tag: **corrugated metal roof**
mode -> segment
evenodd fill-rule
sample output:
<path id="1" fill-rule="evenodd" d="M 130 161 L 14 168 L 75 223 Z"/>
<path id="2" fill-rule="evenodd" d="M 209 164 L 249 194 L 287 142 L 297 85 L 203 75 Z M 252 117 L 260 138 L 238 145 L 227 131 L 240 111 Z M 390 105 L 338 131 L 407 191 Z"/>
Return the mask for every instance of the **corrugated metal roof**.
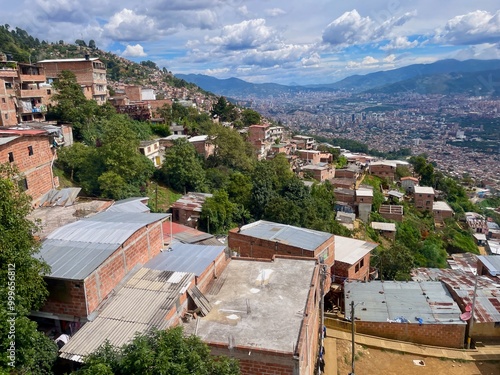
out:
<path id="1" fill-rule="evenodd" d="M 491 276 L 496 276 L 500 275 L 500 257 L 496 256 L 477 256 L 478 260 L 482 262 L 483 264 L 488 270 Z"/>
<path id="2" fill-rule="evenodd" d="M 130 198 L 122 200 L 117 201 L 110 207 L 109 207 L 107 211 L 114 212 L 141 212 L 145 213 L 150 211 L 149 207 L 142 202 L 149 199 L 148 197 L 133 197 L 135 198 Z"/>
<path id="3" fill-rule="evenodd" d="M 475 285 L 475 276 L 469 273 L 466 273 L 460 270 L 419 268 L 412 271 L 412 278 L 415 280 L 439 280 L 448 286 L 457 295 L 458 303 L 462 306 L 472 305 Z M 494 278 L 486 276 L 477 276 L 477 283 L 474 318 L 475 316 L 475 322 L 482 323 L 500 322 L 500 283 Z"/>
<path id="4" fill-rule="evenodd" d="M 372 222 L 371 225 L 373 229 L 385 231 L 390 231 L 394 232 L 396 231 L 396 227 L 395 223 L 376 222 Z"/>
<path id="5" fill-rule="evenodd" d="M 133 215 L 126 213 L 104 212 L 66 225 L 49 234 L 43 243 L 38 256 L 46 261 L 51 267 L 51 273 L 48 277 L 78 280 L 83 280 L 89 275 L 120 246 L 139 229 L 154 222 L 162 220 L 169 215 L 163 214 L 155 214 L 137 213 Z"/>
<path id="6" fill-rule="evenodd" d="M 436 201 L 434 202 L 433 203 L 433 210 L 448 211 L 454 212 L 453 211 L 452 209 L 446 202 L 442 201 Z"/>
<path id="7" fill-rule="evenodd" d="M 335 261 L 338 261 L 349 264 L 354 264 L 356 263 L 372 250 L 378 246 L 378 244 L 361 240 L 335 235 Z"/>
<path id="8" fill-rule="evenodd" d="M 461 311 L 442 282 L 413 282 L 373 281 L 368 283 L 360 282 L 345 282 L 345 294 L 346 316 L 350 316 L 350 305 L 351 301 L 364 303 L 355 307 L 355 317 L 363 321 L 382 322 L 395 321 L 402 316 L 411 323 L 418 323 L 416 318 L 422 319 L 425 324 L 465 324 L 460 318 Z"/>
<path id="9" fill-rule="evenodd" d="M 405 196 L 404 195 L 404 194 L 396 190 L 390 190 L 388 193 L 388 195 L 391 195 L 397 197 L 399 199 L 400 199 Z"/>
<path id="10" fill-rule="evenodd" d="M 65 188 L 60 190 L 52 189 L 41 198 L 39 205 L 44 207 L 53 206 L 68 206 L 73 205 L 78 195 L 82 188 Z"/>
<path id="11" fill-rule="evenodd" d="M 239 232 L 242 234 L 266 240 L 282 243 L 312 251 L 334 235 L 324 232 L 277 223 L 261 220 L 241 227 Z"/>
<path id="12" fill-rule="evenodd" d="M 18 136 L 12 136 L 8 137 L 0 137 L 0 146 L 3 145 L 7 144 L 16 139 L 20 137 Z"/>
<path id="13" fill-rule="evenodd" d="M 194 275 L 189 273 L 168 272 L 141 268 L 117 293 L 94 321 L 86 323 L 70 340 L 60 351 L 60 357 L 81 362 L 84 356 L 93 352 L 108 339 L 111 344 L 119 347 L 133 339 L 135 333 L 143 333 L 152 328 L 167 329 L 172 323 L 165 319 L 171 309 L 175 308 L 175 304 L 180 295 L 184 294 L 192 281 Z"/>
<path id="14" fill-rule="evenodd" d="M 225 249 L 225 246 L 209 246 L 189 244 L 175 243 L 171 245 L 172 251 L 164 251 L 146 263 L 145 267 L 152 269 L 166 271 L 189 272 L 199 276 L 208 268 Z"/>

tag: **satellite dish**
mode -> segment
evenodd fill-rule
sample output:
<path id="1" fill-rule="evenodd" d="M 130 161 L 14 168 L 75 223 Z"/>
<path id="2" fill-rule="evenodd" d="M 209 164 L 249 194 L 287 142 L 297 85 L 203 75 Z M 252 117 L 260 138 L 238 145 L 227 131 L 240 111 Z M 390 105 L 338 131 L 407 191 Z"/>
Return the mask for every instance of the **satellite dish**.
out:
<path id="1" fill-rule="evenodd" d="M 465 312 L 460 315 L 460 319 L 463 321 L 466 321 L 470 319 L 472 314 L 470 311 L 467 311 Z"/>

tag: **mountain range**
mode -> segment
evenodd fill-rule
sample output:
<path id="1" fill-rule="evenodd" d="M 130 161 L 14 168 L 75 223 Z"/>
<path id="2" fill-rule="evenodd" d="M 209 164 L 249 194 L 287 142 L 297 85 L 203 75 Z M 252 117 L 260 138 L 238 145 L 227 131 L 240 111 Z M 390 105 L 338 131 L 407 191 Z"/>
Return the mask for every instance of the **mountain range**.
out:
<path id="1" fill-rule="evenodd" d="M 237 78 L 220 79 L 206 75 L 194 74 L 176 74 L 177 77 L 194 84 L 207 91 L 228 97 L 241 98 L 253 96 L 258 97 L 274 96 L 302 91 L 345 91 L 355 93 L 363 92 L 393 94 L 410 91 L 423 94 L 459 94 L 500 96 L 500 60 L 467 60 L 463 61 L 448 59 L 428 64 L 415 64 L 396 69 L 371 73 L 364 75 L 354 75 L 330 84 L 323 84 L 299 86 L 300 85 L 290 86 L 271 83 L 257 84 L 247 82 Z"/>

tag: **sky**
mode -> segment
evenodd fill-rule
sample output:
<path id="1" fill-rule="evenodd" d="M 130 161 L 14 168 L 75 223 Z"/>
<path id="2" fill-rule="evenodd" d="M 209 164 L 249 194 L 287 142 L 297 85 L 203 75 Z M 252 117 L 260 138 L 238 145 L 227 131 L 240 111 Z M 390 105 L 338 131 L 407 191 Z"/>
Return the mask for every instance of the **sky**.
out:
<path id="1" fill-rule="evenodd" d="M 71 44 L 79 38 L 87 42 L 93 39 L 99 49 L 111 52 L 136 62 L 150 60 L 176 74 L 204 74 L 220 78 L 236 77 L 254 83 L 307 84 L 332 83 L 351 75 L 391 69 L 417 63 L 429 63 L 443 59 L 500 59 L 500 3 L 496 0 L 420 0 L 416 1 L 396 0 L 251 0 L 47 0 L 11 1 L 3 0 L 0 23 L 27 30 L 32 36 L 48 42 L 64 41 Z"/>

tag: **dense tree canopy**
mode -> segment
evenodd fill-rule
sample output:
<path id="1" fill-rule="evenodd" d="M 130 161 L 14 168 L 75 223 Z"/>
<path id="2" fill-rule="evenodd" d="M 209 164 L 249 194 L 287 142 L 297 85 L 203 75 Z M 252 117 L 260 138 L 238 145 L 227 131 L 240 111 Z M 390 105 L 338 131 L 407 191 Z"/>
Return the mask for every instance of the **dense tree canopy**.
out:
<path id="1" fill-rule="evenodd" d="M 239 365 L 236 360 L 221 356 L 217 357 L 211 356 L 209 347 L 196 336 L 184 337 L 181 326 L 166 330 L 155 330 L 145 334 L 136 336 L 133 341 L 120 348 L 113 347 L 108 343 L 100 347 L 97 351 L 86 358 L 84 366 L 76 374 L 85 375 L 119 375 L 135 375 L 140 374 L 149 375 L 240 375 Z"/>
<path id="2" fill-rule="evenodd" d="M 57 347 L 51 340 L 42 333 L 37 331 L 37 324 L 27 318 L 31 311 L 40 308 L 47 295 L 46 286 L 42 276 L 50 271 L 47 264 L 35 256 L 39 250 L 39 243 L 33 235 L 37 231 L 37 226 L 25 217 L 31 210 L 31 198 L 20 190 L 15 180 L 17 173 L 7 164 L 0 164 L 0 302 L 0 349 L 2 353 L 0 357 L 0 372 L 5 373 L 14 368 L 20 373 L 43 374 L 50 374 L 52 365 L 57 355 Z M 15 356 L 10 358 L 8 349 L 15 347 Z"/>

